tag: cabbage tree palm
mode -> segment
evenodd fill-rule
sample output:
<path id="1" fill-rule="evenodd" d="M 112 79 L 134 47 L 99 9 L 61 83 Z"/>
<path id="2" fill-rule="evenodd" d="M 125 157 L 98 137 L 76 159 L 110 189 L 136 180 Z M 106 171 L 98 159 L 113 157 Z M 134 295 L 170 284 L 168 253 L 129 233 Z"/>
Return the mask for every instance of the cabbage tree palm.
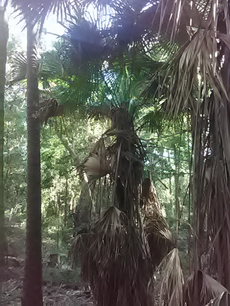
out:
<path id="1" fill-rule="evenodd" d="M 153 187 L 150 183 L 145 196 L 140 193 L 143 176 L 143 168 L 144 150 L 135 130 L 134 124 L 135 112 L 143 105 L 137 104 L 133 101 L 119 101 L 115 100 L 105 103 L 99 108 L 95 108 L 94 116 L 99 114 L 110 119 L 111 126 L 96 143 L 83 166 L 85 172 L 88 176 L 95 206 L 87 204 L 92 207 L 93 217 L 87 228 L 81 230 L 76 237 L 72 251 L 76 261 L 81 254 L 81 264 L 83 280 L 89 283 L 97 304 L 103 306 L 109 305 L 116 306 L 120 305 L 129 306 L 153 305 L 152 288 L 152 278 L 154 269 L 172 246 L 171 234 L 165 221 L 159 210 L 158 203 Z M 127 82 L 120 92 L 121 98 L 124 97 L 125 90 L 130 91 Z M 141 210 L 140 197 L 144 198 Z M 145 180 L 142 185 L 144 191 Z M 146 209 L 147 213 L 142 212 Z M 144 223 L 142 219 L 144 214 Z"/>
<path id="2" fill-rule="evenodd" d="M 76 224 L 79 229 L 80 221 L 86 223 L 81 214 L 83 209 L 88 214 L 83 216 L 88 220 L 88 215 L 95 216 L 95 212 L 103 212 L 96 223 L 91 225 L 92 229 L 85 233 L 83 228 L 83 234 L 77 237 L 77 243 L 82 256 L 82 269 L 83 279 L 90 283 L 95 299 L 99 305 L 147 305 L 151 303 L 151 290 L 149 290 L 153 271 L 163 256 L 171 247 L 171 240 L 170 233 L 154 202 L 150 201 L 149 205 L 152 209 L 152 213 L 145 217 L 145 234 L 140 216 L 139 189 L 141 184 L 144 153 L 141 143 L 135 132 L 134 120 L 143 104 L 135 99 L 138 94 L 138 84 L 140 80 L 139 63 L 133 67 L 132 60 L 124 61 L 125 69 L 115 63 L 114 68 L 103 70 L 93 66 L 93 60 L 87 57 L 87 45 L 76 39 L 75 44 L 85 50 L 83 60 L 84 73 L 78 69 L 71 78 L 71 83 L 67 83 L 69 78 L 64 73 L 60 78 L 62 82 L 54 78 L 52 88 L 58 98 L 65 101 L 74 106 L 71 100 L 79 102 L 82 98 L 87 101 L 86 105 L 89 114 L 94 117 L 102 116 L 110 119 L 111 127 L 96 144 L 84 166 L 88 175 L 94 178 L 89 184 L 93 202 L 89 198 L 87 187 L 82 192 L 82 198 L 86 199 L 76 212 Z M 43 65 L 48 68 L 51 62 L 57 65 L 55 71 L 59 71 L 58 66 L 68 67 L 68 59 L 62 63 L 51 61 L 50 54 L 45 53 L 44 58 L 49 58 L 48 62 Z M 74 247 L 74 255 L 79 254 L 78 249 Z M 151 250 L 151 255 L 148 251 L 148 242 Z M 97 75 L 93 70 L 100 70 Z M 96 32 L 92 30 L 87 36 Z M 64 71 L 71 73 L 73 64 L 70 70 Z M 86 73 L 92 71 L 91 77 Z M 109 243 L 101 243 L 107 239 Z M 151 193 L 152 199 L 156 199 Z M 155 66 L 151 62 L 151 67 Z M 53 85 L 57 81 L 57 86 Z M 84 205 L 88 203 L 88 208 Z"/>
<path id="3" fill-rule="evenodd" d="M 117 36 L 120 40 L 118 46 L 127 52 L 126 46 L 131 45 L 131 41 L 137 43 L 145 41 L 153 34 L 161 42 L 170 42 L 177 45 L 171 58 L 155 73 L 150 78 L 144 92 L 148 98 L 152 95 L 155 99 L 156 95 L 155 88 L 156 79 L 161 81 L 158 87 L 157 96 L 162 98 L 161 103 L 163 108 L 168 115 L 176 117 L 181 113 L 186 113 L 190 116 L 194 147 L 193 187 L 194 227 L 195 232 L 194 267 L 196 271 L 203 268 L 204 260 L 208 261 L 209 273 L 213 274 L 229 291 L 230 287 L 230 265 L 228 260 L 230 252 L 229 242 L 230 232 L 230 216 L 229 212 L 230 198 L 229 194 L 230 178 L 230 155 L 229 148 L 230 122 L 229 103 L 230 99 L 229 66 L 230 51 L 229 36 L 230 30 L 229 26 L 230 17 L 229 8 L 230 4 L 228 0 L 192 1 L 186 0 L 182 1 L 148 1 L 148 5 L 140 10 L 140 5 L 147 2 L 128 1 L 112 1 L 107 4 L 120 14 L 119 25 L 120 32 Z M 141 15 L 145 17 L 145 21 L 150 16 L 152 27 L 146 31 L 145 22 L 139 37 L 135 36 L 139 29 Z M 156 45 L 156 41 L 154 41 L 152 51 Z M 130 7 L 135 4 L 136 10 Z"/>
<path id="4" fill-rule="evenodd" d="M 4 270 L 4 261 L 5 247 L 5 243 L 4 212 L 4 183 L 3 185 L 4 180 L 3 165 L 4 164 L 3 157 L 4 135 L 4 102 L 5 80 L 6 63 L 7 53 L 8 30 L 8 26 L 4 18 L 4 14 L 5 10 L 3 1 L 0 1 L 0 304 L 1 302 L 2 284 L 2 280 L 1 278 L 3 274 Z"/>
<path id="5" fill-rule="evenodd" d="M 171 10 L 172 18 L 168 19 L 166 14 L 162 15 L 162 23 L 172 23 L 171 36 L 175 38 L 186 20 L 190 20 L 190 24 L 187 28 L 187 32 L 190 38 L 185 43 L 159 71 L 157 77 L 162 79 L 161 93 L 164 100 L 163 106 L 165 111 L 171 116 L 176 116 L 180 113 L 188 113 L 191 118 L 191 123 L 194 146 L 193 186 L 194 230 L 195 247 L 194 252 L 194 270 L 202 269 L 205 261 L 208 266 L 208 272 L 212 274 L 229 290 L 230 286 L 230 281 L 228 276 L 230 272 L 229 256 L 230 252 L 229 242 L 230 230 L 229 224 L 230 216 L 229 212 L 230 200 L 229 192 L 230 180 L 230 154 L 229 150 L 230 120 L 229 105 L 230 101 L 229 62 L 230 55 L 229 32 L 229 23 L 230 19 L 229 8 L 229 1 L 225 0 L 213 1 L 179 1 L 172 7 L 160 0 L 163 13 Z M 148 83 L 145 92 L 149 96 L 155 75 Z M 190 2 L 190 10 L 182 11 L 186 3 Z"/>
<path id="6" fill-rule="evenodd" d="M 13 6 L 25 22 L 27 31 L 27 125 L 28 137 L 27 152 L 28 156 L 27 173 L 27 226 L 25 274 L 24 279 L 22 304 L 25 306 L 33 305 L 40 306 L 43 304 L 42 293 L 42 275 L 41 252 L 41 185 L 40 162 L 40 124 L 39 119 L 36 115 L 39 105 L 39 96 L 37 74 L 38 73 L 37 56 L 36 51 L 38 35 L 41 30 L 45 20 L 50 12 L 60 13 L 62 18 L 63 12 L 68 12 L 72 4 L 77 1 L 58 0 L 48 1 L 46 0 L 37 2 L 30 0 L 12 0 Z"/>

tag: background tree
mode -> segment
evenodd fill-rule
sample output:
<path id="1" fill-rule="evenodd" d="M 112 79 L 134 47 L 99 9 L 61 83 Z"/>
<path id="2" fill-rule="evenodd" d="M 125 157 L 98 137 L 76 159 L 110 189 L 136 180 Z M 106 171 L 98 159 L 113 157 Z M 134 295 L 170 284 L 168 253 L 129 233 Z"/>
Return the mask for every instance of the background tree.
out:
<path id="1" fill-rule="evenodd" d="M 4 274 L 4 258 L 6 246 L 5 239 L 5 226 L 4 213 L 5 209 L 4 204 L 4 169 L 3 165 L 4 165 L 3 159 L 4 133 L 4 104 L 5 82 L 5 77 L 7 52 L 8 30 L 8 26 L 4 18 L 5 9 L 3 1 L 0 1 L 0 28 L 1 32 L 0 37 L 0 302 L 1 304 L 2 290 L 2 279 L 1 279 Z"/>

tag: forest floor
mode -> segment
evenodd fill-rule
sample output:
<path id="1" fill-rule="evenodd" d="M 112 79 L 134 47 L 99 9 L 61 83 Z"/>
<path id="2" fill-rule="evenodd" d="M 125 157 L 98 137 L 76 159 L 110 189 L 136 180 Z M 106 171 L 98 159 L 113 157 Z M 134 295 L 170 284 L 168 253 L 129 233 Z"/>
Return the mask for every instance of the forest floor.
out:
<path id="1" fill-rule="evenodd" d="M 77 274 L 75 270 L 63 270 L 59 268 L 48 268 L 46 267 L 43 271 L 43 300 L 44 306 L 88 306 L 93 305 L 92 297 L 89 291 L 84 291 L 79 280 L 79 277 L 76 277 L 76 281 L 73 281 L 72 278 L 73 273 Z M 8 267 L 5 274 L 3 286 L 3 300 L 1 305 L 4 306 L 8 305 L 13 306 L 17 306 L 21 305 L 21 301 L 23 281 L 23 277 L 24 271 L 23 267 Z M 67 278 L 68 275 L 72 277 Z"/>

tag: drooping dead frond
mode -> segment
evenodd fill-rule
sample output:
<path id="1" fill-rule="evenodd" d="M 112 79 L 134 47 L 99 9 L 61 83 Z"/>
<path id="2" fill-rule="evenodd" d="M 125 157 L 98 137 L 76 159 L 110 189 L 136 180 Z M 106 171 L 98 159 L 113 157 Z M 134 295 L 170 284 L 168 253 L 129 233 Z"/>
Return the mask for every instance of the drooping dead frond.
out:
<path id="1" fill-rule="evenodd" d="M 111 168 L 110 167 L 109 161 L 103 159 L 97 155 L 95 154 L 91 154 L 91 155 L 85 163 L 84 165 L 87 175 L 92 176 L 95 178 L 99 178 L 104 176 L 109 173 Z"/>
<path id="2" fill-rule="evenodd" d="M 76 240 L 73 250 L 73 254 L 77 254 L 80 250 L 82 265 L 82 275 L 85 281 L 88 281 L 92 289 L 94 295 L 99 305 L 104 306 L 110 305 L 113 306 L 135 306 L 150 305 L 152 295 L 148 292 L 152 274 L 151 265 L 146 242 L 138 230 L 131 224 L 124 213 L 115 207 L 111 207 L 103 213 L 99 219 L 91 228 L 89 232 L 79 235 Z"/>
<path id="3" fill-rule="evenodd" d="M 27 60 L 23 53 L 18 52 L 17 51 L 15 55 L 13 55 L 11 67 L 11 80 L 6 83 L 11 86 L 11 85 L 15 84 L 15 83 L 26 79 L 27 69 Z"/>
<path id="4" fill-rule="evenodd" d="M 54 117 L 61 116 L 64 114 L 64 110 L 63 105 L 59 105 L 56 99 L 47 99 L 39 103 L 39 109 L 35 116 L 40 118 L 41 124 L 45 122 L 45 124 L 46 124 L 49 118 Z"/>
<path id="5" fill-rule="evenodd" d="M 149 245 L 151 257 L 152 262 L 155 267 L 159 264 L 163 257 L 170 251 L 174 244 L 171 232 L 169 229 L 167 224 L 164 218 L 160 213 L 156 211 L 154 214 L 145 216 L 144 221 L 144 228 L 147 240 Z"/>
<path id="6" fill-rule="evenodd" d="M 119 106 L 112 105 L 108 110 L 107 117 L 111 119 L 111 128 L 106 131 L 101 139 L 94 146 L 84 164 L 85 171 L 90 175 L 99 178 L 109 173 L 110 175 L 109 188 L 113 188 L 113 199 L 110 205 L 114 205 L 129 215 L 132 220 L 135 218 L 139 219 L 138 187 L 141 181 L 143 166 L 142 162 L 145 154 L 141 142 L 134 129 L 133 119 L 128 110 L 126 101 Z"/>
<path id="7" fill-rule="evenodd" d="M 158 200 L 155 189 L 151 180 L 147 178 L 143 181 L 142 188 L 142 199 L 143 201 L 142 210 L 144 217 L 144 229 L 147 241 L 148 241 L 151 257 L 152 263 L 155 268 L 172 248 L 174 244 L 172 234 L 167 223 L 160 210 L 160 206 Z"/>
<path id="8" fill-rule="evenodd" d="M 183 288 L 184 280 L 180 262 L 178 251 L 179 250 L 175 248 L 164 258 L 159 267 L 159 269 L 163 276 L 161 283 L 160 294 L 160 301 L 159 305 L 172 306 L 183 306 Z"/>
<path id="9" fill-rule="evenodd" d="M 230 293 L 228 292 L 223 292 L 220 296 L 212 300 L 206 305 L 204 306 L 229 306 L 230 304 Z"/>
<path id="10" fill-rule="evenodd" d="M 189 108 L 196 109 L 194 102 L 194 93 L 199 87 L 199 81 L 203 86 L 201 94 L 203 97 L 207 95 L 211 88 L 215 94 L 220 100 L 223 97 L 228 97 L 222 77 L 220 63 L 216 55 L 218 52 L 218 45 L 216 36 L 210 31 L 200 30 L 193 36 L 192 40 L 177 53 L 171 65 L 171 69 L 168 71 L 164 81 L 165 88 L 168 88 L 166 96 L 167 96 L 166 103 L 165 102 L 166 108 L 170 115 L 177 116 L 180 112 Z M 198 80 L 199 77 L 201 81 Z"/>
<path id="11" fill-rule="evenodd" d="M 221 296 L 219 295 L 228 290 L 210 276 L 206 274 L 200 270 L 196 271 L 198 272 L 193 272 L 193 273 L 188 279 L 185 285 L 184 294 L 185 298 L 185 302 L 186 302 L 188 306 L 194 306 L 195 303 L 198 306 L 205 306 L 211 300 L 215 298 Z"/>
<path id="12" fill-rule="evenodd" d="M 111 172 L 111 157 L 106 147 L 105 146 L 105 142 L 103 137 L 101 137 L 95 144 L 91 151 L 90 155 L 84 163 L 84 167 L 86 174 L 96 179 L 102 177 Z"/>
<path id="13" fill-rule="evenodd" d="M 155 92 L 151 92 L 154 84 L 160 77 L 161 83 L 157 90 L 157 94 L 164 102 L 165 109 L 171 116 L 176 116 L 181 112 L 187 110 L 197 111 L 196 99 L 201 104 L 202 100 L 209 96 L 211 91 L 219 99 L 228 98 L 229 93 L 226 89 L 225 78 L 223 78 L 223 70 L 224 62 L 228 61 L 226 54 L 226 50 L 230 48 L 229 40 L 226 35 L 226 31 L 229 27 L 229 16 L 224 3 L 222 6 L 218 1 L 191 1 L 191 5 L 192 9 L 188 9 L 187 16 L 189 19 L 189 14 L 195 9 L 202 18 L 199 25 L 196 25 L 196 31 L 191 35 L 191 39 L 187 41 L 157 73 L 154 73 L 152 79 L 148 81 L 144 89 L 143 93 L 146 97 L 151 95 L 155 97 Z M 184 7 L 187 7 L 189 1 L 177 1 L 176 7 L 181 5 L 181 15 Z M 160 1 L 162 6 L 164 1 Z"/>

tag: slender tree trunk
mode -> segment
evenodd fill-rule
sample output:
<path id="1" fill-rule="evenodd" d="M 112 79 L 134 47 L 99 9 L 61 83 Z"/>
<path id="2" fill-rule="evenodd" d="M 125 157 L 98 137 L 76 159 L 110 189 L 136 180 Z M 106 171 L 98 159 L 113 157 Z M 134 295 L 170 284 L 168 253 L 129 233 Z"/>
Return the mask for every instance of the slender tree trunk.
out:
<path id="1" fill-rule="evenodd" d="M 176 147 L 174 145 L 174 151 L 175 173 L 174 177 L 175 187 L 175 204 L 176 222 L 176 244 L 178 243 L 178 239 L 179 225 L 179 159 L 180 153 L 177 155 Z"/>
<path id="2" fill-rule="evenodd" d="M 188 113 L 187 120 L 187 135 L 188 139 L 187 146 L 188 151 L 187 152 L 188 156 L 189 168 L 189 177 L 190 183 L 189 187 L 188 204 L 188 225 L 189 223 L 188 230 L 188 261 L 189 271 L 190 275 L 192 273 L 191 260 L 191 203 L 192 199 L 191 194 L 192 188 L 191 190 L 192 174 L 192 164 L 190 146 L 190 123 L 190 118 Z"/>
<path id="3" fill-rule="evenodd" d="M 27 225 L 26 248 L 26 253 L 25 272 L 23 288 L 23 306 L 39 306 L 43 305 L 42 296 L 42 275 L 41 252 L 41 185 L 40 162 L 40 125 L 39 120 L 36 116 L 36 110 L 38 109 L 39 97 L 37 74 L 36 37 L 34 33 L 33 28 L 29 22 L 27 24 L 27 119 L 28 139 L 27 150 L 28 148 L 27 181 Z"/>
<path id="4" fill-rule="evenodd" d="M 5 71 L 7 52 L 8 28 L 7 24 L 4 19 L 4 10 L 2 6 L 0 6 L 0 304 L 1 306 L 2 288 L 2 280 L 1 278 L 4 273 L 4 262 L 5 240 L 5 234 L 4 236 L 5 231 L 4 212 L 4 201 L 3 168 L 3 156 L 4 134 L 4 100 L 5 78 Z"/>
<path id="5" fill-rule="evenodd" d="M 65 193 L 65 204 L 64 219 L 64 226 L 67 227 L 67 220 L 69 211 L 68 202 L 68 177 L 66 173 L 66 177 L 64 178 L 66 178 Z"/>
<path id="6" fill-rule="evenodd" d="M 169 182 L 169 186 L 170 198 L 170 213 L 172 217 L 173 215 L 173 203 L 171 195 L 172 197 L 172 177 L 170 172 Z M 170 153 L 168 150 L 168 162 L 170 166 Z"/>

